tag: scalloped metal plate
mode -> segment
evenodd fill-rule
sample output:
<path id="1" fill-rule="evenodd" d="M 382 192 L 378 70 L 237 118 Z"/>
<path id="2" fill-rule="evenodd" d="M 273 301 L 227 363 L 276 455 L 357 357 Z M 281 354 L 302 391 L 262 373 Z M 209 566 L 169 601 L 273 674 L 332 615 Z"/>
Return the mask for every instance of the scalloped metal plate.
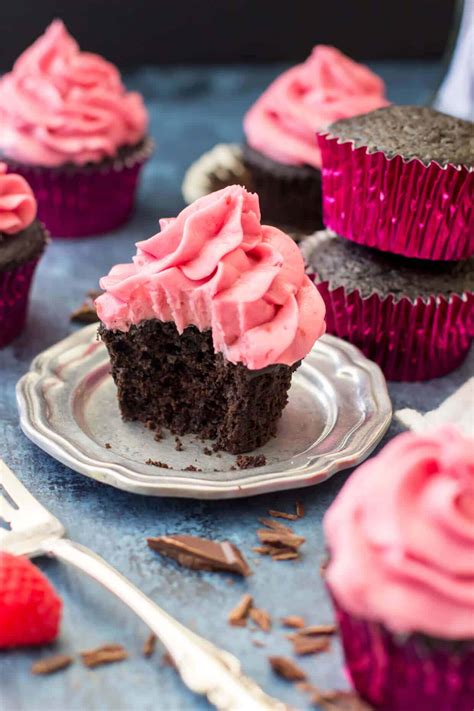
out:
<path id="1" fill-rule="evenodd" d="M 252 454 L 266 454 L 266 466 L 235 471 L 235 456 L 225 453 L 209 455 L 204 452 L 206 444 L 191 435 L 181 438 L 183 450 L 177 452 L 175 437 L 168 432 L 158 443 L 153 434 L 139 423 L 124 423 L 120 416 L 106 348 L 96 338 L 97 325 L 93 324 L 78 331 L 36 357 L 29 371 L 17 383 L 17 399 L 22 431 L 42 449 L 75 471 L 102 482 L 127 491 L 147 495 L 199 498 L 233 498 L 307 486 L 322 482 L 338 471 L 356 465 L 368 456 L 384 434 L 391 420 L 392 410 L 385 380 L 378 366 L 368 360 L 352 345 L 327 334 L 319 340 L 293 377 L 289 400 L 280 422 L 277 437 Z M 145 463 L 149 459 L 165 463 L 170 468 L 162 468 Z M 203 471 L 189 471 L 190 465 Z"/>

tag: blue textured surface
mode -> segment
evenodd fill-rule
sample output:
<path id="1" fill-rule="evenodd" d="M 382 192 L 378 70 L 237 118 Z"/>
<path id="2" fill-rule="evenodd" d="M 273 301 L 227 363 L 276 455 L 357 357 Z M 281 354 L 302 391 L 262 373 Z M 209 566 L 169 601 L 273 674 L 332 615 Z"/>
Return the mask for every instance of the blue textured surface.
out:
<path id="1" fill-rule="evenodd" d="M 256 604 L 269 610 L 275 620 L 286 614 L 303 614 L 310 624 L 331 621 L 331 610 L 317 571 L 325 552 L 320 520 L 347 476 L 340 473 L 325 484 L 297 492 L 306 506 L 306 517 L 294 525 L 307 538 L 302 561 L 276 563 L 252 554 L 258 518 L 270 508 L 292 510 L 297 494 L 289 492 L 224 503 L 144 498 L 109 488 L 77 474 L 50 458 L 26 439 L 19 429 L 14 393 L 15 384 L 36 354 L 73 331 L 67 317 L 113 263 L 130 259 L 134 242 L 157 232 L 157 217 L 173 215 L 182 207 L 180 185 L 186 166 L 218 141 L 238 141 L 241 137 L 241 114 L 281 67 L 143 70 L 129 77 L 128 84 L 144 93 L 151 113 L 151 131 L 159 147 L 144 173 L 135 217 L 126 228 L 103 238 L 51 244 L 40 266 L 34 288 L 28 325 L 23 335 L 0 355 L 0 454 L 40 501 L 62 520 L 72 538 L 94 549 L 178 619 L 216 643 L 238 655 L 244 667 L 267 691 L 300 708 L 311 708 L 302 695 L 270 672 L 267 654 L 290 654 L 290 645 L 277 621 L 270 635 L 227 626 L 226 616 L 245 590 L 254 595 Z M 130 654 L 130 661 L 89 672 L 78 663 L 53 677 L 31 677 L 30 664 L 48 651 L 17 651 L 0 655 L 1 708 L 5 711 L 59 711 L 65 709 L 96 711 L 206 709 L 208 704 L 185 691 L 172 669 L 162 665 L 158 651 L 151 660 L 144 660 L 140 650 L 148 631 L 119 603 L 75 571 L 52 561 L 38 560 L 66 602 L 60 641 L 53 650 L 72 653 L 107 642 L 123 642 Z M 181 532 L 234 541 L 246 553 L 256 573 L 245 582 L 226 575 L 187 571 L 153 553 L 145 544 L 146 536 Z M 392 101 L 422 103 L 429 99 L 439 74 L 436 64 L 380 64 L 375 67 L 386 80 Z M 434 407 L 464 381 L 472 368 L 472 361 L 448 377 L 421 384 L 394 384 L 390 388 L 395 408 L 412 405 L 423 411 Z M 330 653 L 301 659 L 310 679 L 325 688 L 346 686 L 337 642 Z M 261 639 L 267 647 L 256 649 L 251 640 Z M 393 423 L 388 438 L 398 431 Z"/>

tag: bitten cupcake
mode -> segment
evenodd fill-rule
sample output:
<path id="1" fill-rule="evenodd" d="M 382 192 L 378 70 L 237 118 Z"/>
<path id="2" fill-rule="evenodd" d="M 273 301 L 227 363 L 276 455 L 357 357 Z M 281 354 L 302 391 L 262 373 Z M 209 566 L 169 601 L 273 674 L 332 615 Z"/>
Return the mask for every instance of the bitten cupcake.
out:
<path id="1" fill-rule="evenodd" d="M 235 453 L 246 452 L 262 445 L 275 433 L 278 420 L 285 405 L 292 374 L 324 331 L 324 304 L 316 288 L 305 274 L 303 260 L 294 240 L 277 228 L 261 225 L 258 196 L 236 185 L 201 198 L 181 212 L 176 218 L 160 220 L 161 232 L 138 244 L 133 263 L 115 266 L 100 283 L 105 292 L 95 301 L 101 324 L 99 332 L 109 351 L 122 416 L 126 420 L 137 420 L 158 428 L 164 425 L 177 435 L 192 433 L 215 440 L 216 447 Z"/>
<path id="2" fill-rule="evenodd" d="M 451 371 L 464 360 L 474 334 L 474 259 L 457 262 L 434 262 L 400 257 L 355 244 L 328 231 L 322 231 L 304 240 L 301 245 L 309 276 L 315 281 L 326 305 L 326 319 L 328 332 L 354 343 L 371 359 L 379 364 L 388 379 L 409 381 L 420 380 L 441 376 Z"/>
<path id="3" fill-rule="evenodd" d="M 404 433 L 388 444 L 379 455 L 360 466 L 347 482 L 323 519 L 330 558 L 325 577 L 335 605 L 348 671 L 359 694 L 379 709 L 386 711 L 471 711 L 474 697 L 474 441 L 462 435 L 452 425 L 424 434 Z"/>
<path id="4" fill-rule="evenodd" d="M 32 190 L 22 176 L 6 173 L 7 167 L 0 162 L 0 347 L 4 347 L 22 331 L 26 320 L 29 292 L 36 265 L 44 250 L 47 242 L 47 236 L 45 231 L 36 219 L 37 205 Z"/>
<path id="5" fill-rule="evenodd" d="M 421 259 L 442 260 L 459 260 L 474 256 L 474 123 L 443 114 L 428 107 L 408 106 L 390 106 L 357 117 L 336 121 L 318 138 L 323 160 L 323 208 L 325 225 L 347 239 L 385 251 Z"/>
<path id="6" fill-rule="evenodd" d="M 24 176 L 31 186 L 38 201 L 38 215 L 54 236 L 75 237 L 97 234 L 117 228 L 128 219 L 132 210 L 139 172 L 151 149 L 151 143 L 147 136 L 147 115 L 141 96 L 125 90 L 118 71 L 114 66 L 96 54 L 82 52 L 61 21 L 55 20 L 37 41 L 18 58 L 12 70 L 0 79 L 0 154 L 11 170 Z"/>
<path id="7" fill-rule="evenodd" d="M 351 60 L 333 47 L 318 45 L 305 62 L 286 71 L 273 82 L 250 109 L 244 119 L 244 130 L 246 141 L 244 148 L 244 161 L 249 172 L 253 188 L 259 194 L 263 218 L 274 223 L 293 227 L 304 231 L 322 228 L 321 205 L 321 154 L 317 144 L 316 133 L 338 119 L 367 112 L 387 104 L 383 81 L 366 67 Z"/>

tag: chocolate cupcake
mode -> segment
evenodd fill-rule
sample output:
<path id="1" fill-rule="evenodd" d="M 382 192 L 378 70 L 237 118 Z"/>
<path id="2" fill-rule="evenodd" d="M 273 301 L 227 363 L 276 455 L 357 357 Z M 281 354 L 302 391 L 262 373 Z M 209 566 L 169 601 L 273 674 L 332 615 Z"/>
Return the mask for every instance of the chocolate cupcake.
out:
<path id="1" fill-rule="evenodd" d="M 324 330 L 324 304 L 316 288 L 304 273 L 304 263 L 297 246 L 290 237 L 276 228 L 261 225 L 258 197 L 239 186 L 232 186 L 199 199 L 173 219 L 161 220 L 161 233 L 139 243 L 132 263 L 114 267 L 100 283 L 105 292 L 95 301 L 101 324 L 99 332 L 109 351 L 122 416 L 126 420 L 137 420 L 157 428 L 164 426 L 179 435 L 190 433 L 215 440 L 216 447 L 235 453 L 242 453 L 263 445 L 276 431 L 278 420 L 285 405 L 292 374 Z"/>
<path id="2" fill-rule="evenodd" d="M 474 254 L 474 124 L 438 112 L 428 107 L 408 106 L 389 106 L 364 115 L 338 121 L 329 126 L 326 133 L 319 134 L 319 144 L 323 159 L 323 208 L 325 225 L 344 237 L 364 245 L 414 258 L 438 260 L 455 260 L 469 258 Z"/>
<path id="3" fill-rule="evenodd" d="M 251 186 L 259 195 L 264 220 L 304 231 L 311 231 L 322 227 L 321 196 L 321 154 L 314 135 L 337 119 L 366 112 L 387 104 L 382 80 L 367 68 L 354 62 L 333 47 L 319 45 L 305 62 L 286 71 L 273 82 L 246 114 L 244 124 L 246 142 L 243 148 L 244 162 L 250 175 Z"/>
<path id="4" fill-rule="evenodd" d="M 459 365 L 467 355 L 474 332 L 474 259 L 458 262 L 433 262 L 392 255 L 345 240 L 329 231 L 322 231 L 304 240 L 301 249 L 307 265 L 307 272 L 315 282 L 326 304 L 326 319 L 328 332 L 350 341 L 381 366 L 387 378 L 393 380 L 422 380 L 446 374 Z"/>
<path id="5" fill-rule="evenodd" d="M 47 243 L 47 233 L 35 218 L 37 210 L 36 200 L 31 189 L 22 177 L 14 174 L 6 174 L 7 167 L 0 162 L 0 347 L 3 347 L 20 334 L 23 329 L 26 320 L 29 292 L 35 269 Z"/>
<path id="6" fill-rule="evenodd" d="M 325 578 L 335 606 L 348 673 L 359 694 L 376 708 L 391 711 L 432 711 L 470 711 L 474 695 L 474 449 L 472 439 L 464 436 L 452 425 L 421 434 L 404 433 L 393 440 L 375 457 L 362 464 L 349 479 L 324 517 L 324 529 L 330 556 Z"/>
<path id="7" fill-rule="evenodd" d="M 61 21 L 55 20 L 39 39 L 18 58 L 12 70 L 0 79 L 0 155 L 11 170 L 24 176 L 31 186 L 38 201 L 38 216 L 54 236 L 76 237 L 102 233 L 117 228 L 128 219 L 132 211 L 139 173 L 151 150 L 151 142 L 147 137 L 147 114 L 141 97 L 136 93 L 126 91 L 116 68 L 98 55 L 82 52 Z"/>

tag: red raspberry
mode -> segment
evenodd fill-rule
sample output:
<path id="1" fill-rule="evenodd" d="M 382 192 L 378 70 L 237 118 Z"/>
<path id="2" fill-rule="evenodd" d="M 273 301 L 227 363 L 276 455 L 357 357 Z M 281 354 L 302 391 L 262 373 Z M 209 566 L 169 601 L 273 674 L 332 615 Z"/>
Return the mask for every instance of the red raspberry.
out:
<path id="1" fill-rule="evenodd" d="M 55 639 L 58 633 L 62 608 L 62 602 L 49 582 L 39 569 L 26 558 L 9 554 L 4 552 L 0 552 L 0 648 L 45 644 Z"/>

